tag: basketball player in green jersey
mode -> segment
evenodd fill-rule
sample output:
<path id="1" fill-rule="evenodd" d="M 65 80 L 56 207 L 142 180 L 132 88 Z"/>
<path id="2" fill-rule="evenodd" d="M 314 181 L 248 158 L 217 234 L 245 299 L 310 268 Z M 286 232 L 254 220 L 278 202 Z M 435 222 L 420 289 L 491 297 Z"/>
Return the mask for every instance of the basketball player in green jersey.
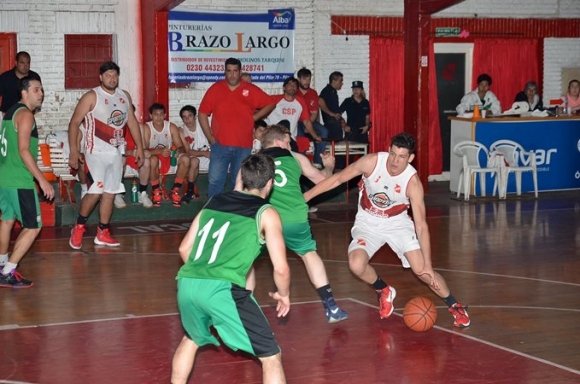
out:
<path id="1" fill-rule="evenodd" d="M 54 196 L 54 189 L 37 166 L 36 159 L 38 152 L 38 132 L 34 116 L 34 112 L 42 105 L 44 94 L 41 82 L 35 77 L 25 76 L 19 80 L 18 87 L 20 101 L 8 109 L 4 117 L 0 131 L 0 209 L 2 213 L 0 225 L 0 287 L 7 288 L 29 288 L 33 286 L 32 282 L 23 278 L 16 270 L 18 263 L 30 248 L 40 231 L 42 225 L 40 213 L 40 208 L 34 179 L 36 179 L 46 199 L 51 200 Z M 15 219 L 19 220 L 22 225 L 22 230 L 17 238 L 11 255 L 8 260 L 8 250 Z"/>
<path id="2" fill-rule="evenodd" d="M 274 157 L 276 167 L 276 175 L 273 189 L 269 201 L 278 211 L 282 219 L 284 238 L 287 247 L 300 256 L 306 267 L 310 280 L 315 287 L 322 301 L 327 319 L 330 324 L 348 319 L 348 314 L 338 307 L 334 299 L 325 268 L 321 259 L 317 252 L 316 242 L 313 238 L 308 218 L 308 206 L 303 197 L 300 185 L 300 176 L 304 175 L 316 184 L 328 177 L 330 177 L 334 168 L 334 158 L 326 153 L 322 155 L 324 170 L 320 171 L 312 165 L 306 156 L 290 151 L 290 131 L 286 128 L 278 125 L 274 125 L 267 128 L 261 137 L 262 147 L 261 153 Z"/>
<path id="3" fill-rule="evenodd" d="M 251 291 L 246 289 L 246 276 L 254 261 L 260 254 L 265 242 L 272 262 L 277 292 L 269 294 L 277 303 L 277 317 L 285 317 L 290 308 L 289 294 L 290 270 L 287 261 L 280 217 L 266 199 L 272 189 L 275 167 L 271 157 L 259 154 L 254 154 L 245 159 L 241 167 L 242 190 L 214 196 L 196 217 L 179 247 L 179 252 L 185 264 L 178 273 L 178 303 L 185 334 L 173 357 L 171 384 L 186 384 L 193 365 L 198 347 L 209 344 L 220 345 L 208 328 L 213 325 L 225 345 L 235 350 L 242 350 L 259 358 L 262 364 L 263 383 L 286 383 L 282 365 L 280 349 L 267 321 Z M 235 382 L 244 382 L 243 375 Z"/>

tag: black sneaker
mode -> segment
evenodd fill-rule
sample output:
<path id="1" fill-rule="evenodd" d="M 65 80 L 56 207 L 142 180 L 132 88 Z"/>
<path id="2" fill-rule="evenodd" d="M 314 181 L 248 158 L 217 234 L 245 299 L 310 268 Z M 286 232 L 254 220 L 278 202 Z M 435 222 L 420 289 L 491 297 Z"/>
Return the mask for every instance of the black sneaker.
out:
<path id="1" fill-rule="evenodd" d="M 194 192 L 192 191 L 188 191 L 182 196 L 181 201 L 182 203 L 189 204 L 191 200 L 195 198 Z"/>
<path id="2" fill-rule="evenodd" d="M 30 288 L 34 285 L 32 282 L 23 278 L 21 274 L 15 270 L 8 274 L 9 275 L 4 275 L 0 273 L 0 288 L 10 288 L 21 289 Z"/>

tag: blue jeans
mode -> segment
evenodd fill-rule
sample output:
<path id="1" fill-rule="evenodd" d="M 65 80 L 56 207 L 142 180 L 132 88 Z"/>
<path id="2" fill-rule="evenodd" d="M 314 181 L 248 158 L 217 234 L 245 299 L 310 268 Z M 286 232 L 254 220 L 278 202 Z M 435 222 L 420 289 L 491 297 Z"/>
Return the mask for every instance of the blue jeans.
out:
<path id="1" fill-rule="evenodd" d="M 323 125 L 316 121 L 313 123 L 313 127 L 316 133 L 323 139 L 321 142 L 314 142 L 314 150 L 313 163 L 322 164 L 321 154 L 325 151 L 327 143 L 323 140 L 327 138 L 328 138 L 328 132 L 327 128 Z M 298 129 L 297 136 L 306 136 L 312 139 L 310 135 L 305 132 L 305 127 L 303 123 L 299 121 L 298 125 Z"/>
<path id="2" fill-rule="evenodd" d="M 246 148 L 230 146 L 223 146 L 216 142 L 211 146 L 210 164 L 208 170 L 208 179 L 209 183 L 208 190 L 208 197 L 210 198 L 224 191 L 229 167 L 230 175 L 230 182 L 228 191 L 234 188 L 237 175 L 241 167 L 242 162 L 251 152 L 251 148 Z"/>

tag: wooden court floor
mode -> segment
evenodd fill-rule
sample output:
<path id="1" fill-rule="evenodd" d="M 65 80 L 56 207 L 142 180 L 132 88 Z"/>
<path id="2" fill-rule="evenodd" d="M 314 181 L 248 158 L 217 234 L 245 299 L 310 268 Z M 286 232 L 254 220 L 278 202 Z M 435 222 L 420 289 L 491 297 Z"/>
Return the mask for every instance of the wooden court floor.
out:
<path id="1" fill-rule="evenodd" d="M 301 261 L 294 255 L 289 255 L 292 272 L 291 311 L 287 319 L 277 320 L 267 293 L 273 286 L 268 258 L 257 261 L 258 285 L 255 296 L 262 305 L 283 350 L 283 360 L 288 383 L 580 383 L 580 191 L 541 193 L 539 199 L 509 196 L 505 202 L 490 198 L 464 202 L 452 198 L 445 183 L 431 183 L 427 202 L 434 266 L 447 280 L 454 295 L 469 308 L 472 324 L 468 329 L 456 330 L 444 305 L 408 271 L 403 269 L 394 254 L 385 247 L 371 261 L 381 276 L 397 289 L 396 310 L 391 319 L 379 320 L 375 293 L 349 272 L 345 254 L 356 209 L 353 203 L 324 205 L 311 216 L 313 231 L 339 304 L 349 313 L 349 320 L 333 325 L 327 324 L 315 291 L 310 285 Z M 0 383 L 168 383 L 172 356 L 182 334 L 176 306 L 174 277 L 180 265 L 177 249 L 189 223 L 183 221 L 116 223 L 113 232 L 123 244 L 117 250 L 93 245 L 94 227 L 90 227 L 81 251 L 74 251 L 68 247 L 69 228 L 46 228 L 18 269 L 36 284 L 27 290 L 0 289 Z M 190 383 L 260 383 L 262 374 L 258 362 L 219 346 L 201 350 Z M 438 307 L 437 327 L 425 333 L 414 333 L 404 326 L 401 315 L 404 304 L 415 295 L 429 297 Z"/>

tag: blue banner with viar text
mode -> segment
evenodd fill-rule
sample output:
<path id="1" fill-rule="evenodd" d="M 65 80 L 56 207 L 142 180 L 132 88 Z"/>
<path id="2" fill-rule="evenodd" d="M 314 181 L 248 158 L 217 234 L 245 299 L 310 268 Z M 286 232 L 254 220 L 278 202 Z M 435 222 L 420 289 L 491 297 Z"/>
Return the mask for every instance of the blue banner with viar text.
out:
<path id="1" fill-rule="evenodd" d="M 539 119 L 519 122 L 478 122 L 476 125 L 475 140 L 480 142 L 488 148 L 498 140 L 510 140 L 520 144 L 527 151 L 533 150 L 535 154 L 538 178 L 538 190 L 543 191 L 569 189 L 580 189 L 580 119 L 557 119 L 543 120 Z M 531 173 L 525 171 L 522 175 L 522 192 L 533 192 L 533 181 Z M 508 180 L 508 193 L 516 192 L 515 176 L 511 174 Z M 491 195 L 493 187 L 493 182 L 486 185 L 486 192 Z M 523 158 L 519 160 L 527 160 Z"/>

